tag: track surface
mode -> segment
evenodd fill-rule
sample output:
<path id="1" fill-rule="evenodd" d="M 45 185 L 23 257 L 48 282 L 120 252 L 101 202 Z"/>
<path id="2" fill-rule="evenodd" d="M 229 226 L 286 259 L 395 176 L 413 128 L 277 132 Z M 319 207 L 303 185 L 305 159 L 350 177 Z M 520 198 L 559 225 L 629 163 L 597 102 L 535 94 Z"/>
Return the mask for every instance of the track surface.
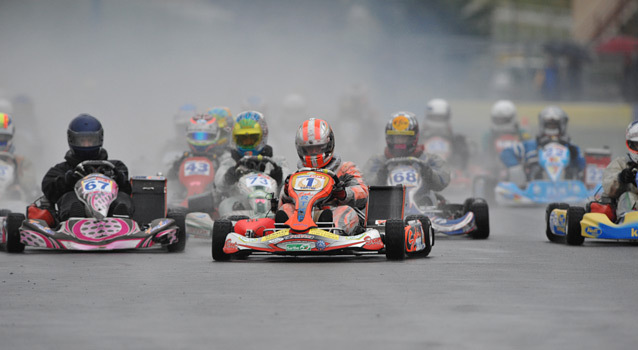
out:
<path id="1" fill-rule="evenodd" d="M 260 257 L 226 263 L 212 262 L 209 241 L 190 239 L 185 253 L 141 252 L 109 253 L 61 253 L 30 250 L 24 254 L 0 254 L 0 337 L 3 349 L 102 349 L 125 348 L 147 349 L 164 348 L 288 348 L 297 344 L 307 349 L 334 348 L 368 348 L 539 349 L 631 349 L 638 341 L 635 326 L 638 319 L 636 264 L 638 247 L 627 243 L 586 241 L 584 247 L 571 247 L 549 243 L 543 235 L 543 209 L 496 209 L 491 210 L 492 236 L 484 241 L 439 237 L 429 258 L 390 263 L 381 255 L 352 258 L 301 259 Z"/>

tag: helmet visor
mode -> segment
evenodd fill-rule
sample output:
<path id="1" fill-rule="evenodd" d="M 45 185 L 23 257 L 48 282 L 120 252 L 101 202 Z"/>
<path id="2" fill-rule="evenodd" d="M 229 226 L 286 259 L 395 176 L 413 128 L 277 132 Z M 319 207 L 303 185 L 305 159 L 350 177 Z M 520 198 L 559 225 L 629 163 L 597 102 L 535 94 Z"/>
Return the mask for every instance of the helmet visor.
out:
<path id="1" fill-rule="evenodd" d="M 259 134 L 238 134 L 240 135 L 235 135 L 235 141 L 237 145 L 238 146 L 244 148 L 253 148 L 257 146 L 261 140 L 261 135 Z"/>
<path id="2" fill-rule="evenodd" d="M 77 132 L 69 131 L 68 136 L 68 141 L 70 146 L 84 148 L 100 147 L 102 144 L 102 137 L 100 133 L 96 132 L 86 133 L 88 132 Z"/>
<path id="3" fill-rule="evenodd" d="M 561 129 L 560 125 L 560 121 L 556 120 L 549 120 L 544 123 L 544 130 L 545 135 L 559 135 Z"/>
<path id="4" fill-rule="evenodd" d="M 204 142 L 212 140 L 215 136 L 207 132 L 199 131 L 197 132 L 192 132 L 188 134 L 188 138 L 193 141 L 198 142 Z"/>
<path id="5" fill-rule="evenodd" d="M 498 125 L 505 125 L 511 122 L 512 118 L 508 116 L 493 116 L 492 119 L 493 124 Z"/>
<path id="6" fill-rule="evenodd" d="M 329 149 L 328 148 L 328 144 L 313 144 L 311 145 L 303 145 L 298 148 L 298 150 L 299 156 L 303 157 L 310 156 L 316 156 L 321 154 L 328 153 Z"/>
<path id="7" fill-rule="evenodd" d="M 627 147 L 632 151 L 638 153 L 638 141 L 627 140 Z"/>

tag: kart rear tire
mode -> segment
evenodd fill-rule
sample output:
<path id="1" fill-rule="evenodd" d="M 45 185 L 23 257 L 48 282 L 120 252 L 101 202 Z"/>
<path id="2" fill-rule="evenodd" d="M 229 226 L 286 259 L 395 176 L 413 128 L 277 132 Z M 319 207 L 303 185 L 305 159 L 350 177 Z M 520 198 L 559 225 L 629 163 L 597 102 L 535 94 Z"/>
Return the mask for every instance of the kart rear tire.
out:
<path id="1" fill-rule="evenodd" d="M 474 218 L 476 227 L 475 231 L 469 233 L 469 236 L 474 239 L 487 239 L 490 233 L 489 216 L 489 211 L 488 204 L 484 200 L 479 198 L 474 198 L 468 209 L 474 214 Z"/>
<path id="2" fill-rule="evenodd" d="M 227 219 L 219 219 L 214 222 L 212 234 L 212 245 L 211 250 L 212 256 L 215 261 L 228 261 L 232 256 L 223 252 L 223 248 L 225 244 L 227 235 L 232 231 L 233 226 L 231 221 Z"/>
<path id="3" fill-rule="evenodd" d="M 25 219 L 24 215 L 20 213 L 11 213 L 7 216 L 6 223 L 6 228 L 7 232 L 6 241 L 6 248 L 7 252 L 14 253 L 19 253 L 23 252 L 25 248 L 25 244 L 21 243 L 19 229 Z"/>
<path id="4" fill-rule="evenodd" d="M 405 248 L 406 244 L 405 235 L 405 226 L 403 220 L 397 220 L 393 219 L 391 220 L 387 220 L 385 226 L 385 237 L 384 241 L 385 245 L 386 258 L 389 260 L 403 260 L 405 256 Z"/>
<path id="5" fill-rule="evenodd" d="M 581 233 L 581 227 L 580 223 L 585 213 L 585 209 L 581 207 L 572 206 L 567 209 L 566 222 L 567 222 L 566 231 L 566 238 L 565 240 L 568 245 L 582 245 L 584 242 L 584 238 Z"/>
<path id="6" fill-rule="evenodd" d="M 489 176 L 479 175 L 474 178 L 473 183 L 472 193 L 474 197 L 479 197 L 483 198 L 492 206 L 495 202 L 495 188 L 497 183 L 495 179 Z"/>
<path id="7" fill-rule="evenodd" d="M 556 235 L 550 231 L 549 221 L 551 213 L 554 209 L 560 209 L 565 210 L 569 209 L 569 204 L 565 203 L 551 203 L 547 206 L 545 215 L 546 227 L 546 235 L 549 241 L 556 243 L 565 243 L 565 236 Z"/>
<path id="8" fill-rule="evenodd" d="M 423 231 L 426 236 L 425 249 L 421 251 L 412 253 L 408 253 L 409 256 L 424 257 L 428 256 L 431 251 L 433 245 L 435 240 L 434 236 L 435 236 L 433 231 L 431 228 L 431 223 L 430 219 L 426 216 L 422 215 L 411 215 L 405 218 L 406 226 L 408 221 L 414 220 L 418 220 L 421 222 Z"/>
<path id="9" fill-rule="evenodd" d="M 186 210 L 181 208 L 171 208 L 167 214 L 167 218 L 173 219 L 178 227 L 177 238 L 177 242 L 167 245 L 168 252 L 181 252 L 185 250 L 187 240 L 185 219 L 186 215 Z"/>
<path id="10" fill-rule="evenodd" d="M 245 215 L 231 215 L 227 217 L 228 220 L 233 221 L 237 221 L 242 220 L 249 219 L 249 217 Z"/>

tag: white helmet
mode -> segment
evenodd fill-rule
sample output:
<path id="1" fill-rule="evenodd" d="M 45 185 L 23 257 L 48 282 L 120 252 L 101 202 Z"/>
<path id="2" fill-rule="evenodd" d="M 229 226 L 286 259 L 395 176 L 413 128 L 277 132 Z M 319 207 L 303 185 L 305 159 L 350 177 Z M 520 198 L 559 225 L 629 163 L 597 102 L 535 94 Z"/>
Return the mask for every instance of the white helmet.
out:
<path id="1" fill-rule="evenodd" d="M 443 99 L 438 98 L 430 100 L 427 104 L 426 117 L 426 121 L 441 122 L 448 122 L 451 116 L 451 109 L 449 103 Z"/>
<path id="2" fill-rule="evenodd" d="M 499 100 L 493 104 L 491 111 L 491 125 L 493 129 L 503 130 L 505 129 L 509 130 L 515 128 L 517 121 L 517 111 L 515 106 L 513 102 L 509 100 Z"/>
<path id="3" fill-rule="evenodd" d="M 556 106 L 548 106 L 542 110 L 539 114 L 539 135 L 542 136 L 557 137 L 561 137 L 565 135 L 567 126 L 568 118 L 567 114 L 560 108 Z"/>
<path id="4" fill-rule="evenodd" d="M 634 162 L 638 161 L 638 121 L 634 121 L 629 124 L 626 130 L 626 146 L 629 152 L 629 156 Z"/>

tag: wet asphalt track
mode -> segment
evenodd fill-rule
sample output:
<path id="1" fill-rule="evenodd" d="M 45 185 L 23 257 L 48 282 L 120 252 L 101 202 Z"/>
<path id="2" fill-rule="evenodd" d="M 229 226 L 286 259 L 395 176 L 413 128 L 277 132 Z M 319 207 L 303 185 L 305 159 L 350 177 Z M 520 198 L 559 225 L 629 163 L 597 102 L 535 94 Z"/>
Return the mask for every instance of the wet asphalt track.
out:
<path id="1" fill-rule="evenodd" d="M 633 349 L 638 343 L 635 327 L 638 320 L 637 275 L 638 248 L 635 244 L 587 241 L 583 247 L 571 247 L 549 243 L 543 233 L 543 209 L 492 209 L 492 236 L 484 241 L 439 237 L 429 258 L 390 263 L 381 255 L 352 258 L 297 259 L 261 257 L 227 263 L 212 262 L 209 241 L 191 239 L 184 254 L 168 254 L 160 252 L 90 253 L 56 253 L 32 250 L 18 255 L 0 254 L 0 337 L 3 349 L 96 349 L 291 348 L 388 349 Z"/>

